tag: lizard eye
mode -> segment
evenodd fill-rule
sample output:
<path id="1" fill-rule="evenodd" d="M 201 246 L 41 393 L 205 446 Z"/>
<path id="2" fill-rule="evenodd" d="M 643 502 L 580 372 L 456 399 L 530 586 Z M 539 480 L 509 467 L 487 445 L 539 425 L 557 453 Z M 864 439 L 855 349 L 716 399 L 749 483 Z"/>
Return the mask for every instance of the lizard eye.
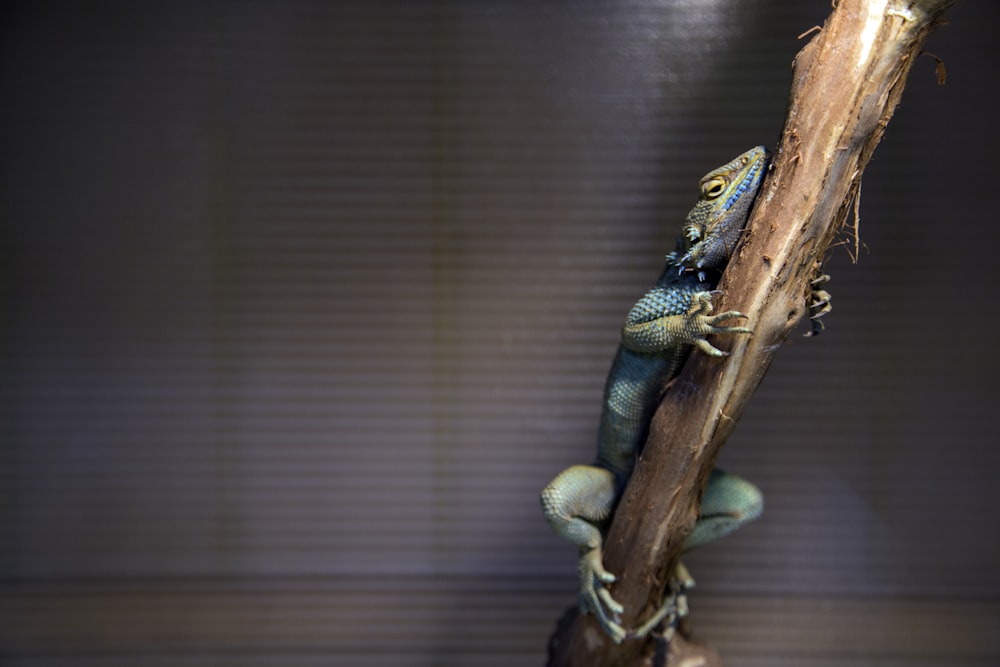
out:
<path id="1" fill-rule="evenodd" d="M 720 196 L 725 190 L 726 186 L 726 182 L 723 178 L 719 177 L 711 180 L 705 183 L 702 188 L 702 196 L 709 199 L 714 199 Z"/>

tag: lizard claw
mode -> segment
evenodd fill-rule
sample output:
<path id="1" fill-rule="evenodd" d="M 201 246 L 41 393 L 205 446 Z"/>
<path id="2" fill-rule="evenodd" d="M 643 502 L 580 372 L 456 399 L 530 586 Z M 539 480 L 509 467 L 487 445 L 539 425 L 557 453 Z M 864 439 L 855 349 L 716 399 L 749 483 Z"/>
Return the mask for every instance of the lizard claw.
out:
<path id="1" fill-rule="evenodd" d="M 645 304 L 634 308 L 623 329 L 622 345 L 633 351 L 643 353 L 661 353 L 673 349 L 678 345 L 692 345 L 711 356 L 719 357 L 726 356 L 725 352 L 716 348 L 705 339 L 707 335 L 753 333 L 749 328 L 740 326 L 724 326 L 723 322 L 734 319 L 746 319 L 746 314 L 733 310 L 713 315 L 714 308 L 712 303 L 713 291 L 700 291 L 691 295 L 687 311 L 650 319 L 642 317 L 651 309 Z"/>
<path id="2" fill-rule="evenodd" d="M 581 612 L 585 614 L 592 612 L 602 627 L 616 644 L 620 643 L 627 635 L 625 628 L 620 625 L 620 616 L 625 608 L 613 598 L 607 587 L 616 580 L 615 576 L 604 569 L 601 559 L 600 549 L 591 549 L 582 556 L 580 562 L 580 571 L 581 579 L 579 604 Z"/>
<path id="3" fill-rule="evenodd" d="M 808 316 L 812 325 L 810 331 L 804 334 L 806 336 L 816 336 L 821 334 L 825 328 L 821 318 L 832 310 L 831 299 L 830 293 L 821 287 L 831 280 L 829 275 L 823 274 L 813 279 L 810 283 L 810 294 L 807 302 Z"/>
<path id="4" fill-rule="evenodd" d="M 735 310 L 728 311 L 713 315 L 712 295 L 720 292 L 716 290 L 711 292 L 699 292 L 693 295 L 691 306 L 688 311 L 688 321 L 687 326 L 690 343 L 706 354 L 717 357 L 728 356 L 728 353 L 718 349 L 706 340 L 705 336 L 712 334 L 723 334 L 752 333 L 751 329 L 741 326 L 725 326 L 720 323 L 734 319 L 746 319 L 747 315 Z"/>
<path id="5" fill-rule="evenodd" d="M 668 642 L 672 639 L 682 619 L 688 616 L 689 612 L 687 600 L 687 591 L 694 587 L 695 583 L 687 569 L 682 563 L 678 561 L 671 577 L 666 594 L 660 609 L 648 620 L 641 626 L 628 634 L 628 638 L 642 638 L 661 625 L 665 626 L 662 631 L 662 638 Z"/>

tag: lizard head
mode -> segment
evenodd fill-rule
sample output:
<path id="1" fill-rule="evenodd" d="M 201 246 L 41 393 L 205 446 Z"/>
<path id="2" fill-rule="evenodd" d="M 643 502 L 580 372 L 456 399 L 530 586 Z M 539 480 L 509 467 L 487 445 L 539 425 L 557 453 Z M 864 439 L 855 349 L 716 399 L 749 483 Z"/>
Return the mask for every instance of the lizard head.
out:
<path id="1" fill-rule="evenodd" d="M 770 157 L 765 147 L 755 147 L 726 164 L 709 172 L 700 181 L 700 199 L 688 215 L 684 229 L 685 249 L 680 253 L 682 270 L 697 270 L 701 276 L 706 269 L 718 269 L 726 263 L 734 250 L 747 220 L 751 206 L 760 188 Z"/>

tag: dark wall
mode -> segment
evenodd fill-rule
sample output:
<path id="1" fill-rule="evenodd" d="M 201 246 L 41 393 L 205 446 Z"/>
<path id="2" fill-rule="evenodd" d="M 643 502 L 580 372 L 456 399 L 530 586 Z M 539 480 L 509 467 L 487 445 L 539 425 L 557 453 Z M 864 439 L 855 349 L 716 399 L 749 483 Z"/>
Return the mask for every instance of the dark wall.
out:
<path id="1" fill-rule="evenodd" d="M 655 278 L 705 172 L 754 144 L 774 144 L 782 124 L 796 36 L 824 20 L 829 2 L 371 2 L 5 3 L 0 31 L 0 662 L 17 665 L 539 665 L 552 624 L 574 598 L 574 549 L 549 533 L 536 494 L 563 466 L 591 460 L 603 381 L 626 309 Z M 722 464 L 764 488 L 768 510 L 759 522 L 688 560 L 700 586 L 693 600 L 695 629 L 736 665 L 991 664 L 1000 654 L 998 450 L 991 413 L 998 400 L 995 167 L 997 150 L 996 4 L 962 2 L 927 45 L 947 67 L 947 85 L 936 85 L 933 58 L 921 58 L 862 186 L 859 263 L 850 263 L 851 234 L 830 255 L 834 308 L 819 339 L 792 337 L 723 453 Z"/>

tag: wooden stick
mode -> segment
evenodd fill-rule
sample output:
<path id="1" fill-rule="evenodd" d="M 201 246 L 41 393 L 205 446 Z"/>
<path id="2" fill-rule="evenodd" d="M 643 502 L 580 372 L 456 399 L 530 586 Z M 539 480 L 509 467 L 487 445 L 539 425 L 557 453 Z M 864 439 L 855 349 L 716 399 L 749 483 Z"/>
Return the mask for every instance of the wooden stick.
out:
<path id="1" fill-rule="evenodd" d="M 795 59 L 789 110 L 772 171 L 763 188 L 743 240 L 719 284 L 724 294 L 716 305 L 717 312 L 734 309 L 748 314 L 753 336 L 724 338 L 713 343 L 723 349 L 731 348 L 731 356 L 722 360 L 695 353 L 665 396 L 655 416 L 644 451 L 617 510 L 605 544 L 605 565 L 619 577 L 611 592 L 625 606 L 624 627 L 637 627 L 660 606 L 670 571 L 697 515 L 699 498 L 718 453 L 782 343 L 804 315 L 813 273 L 838 229 L 853 217 L 863 172 L 900 99 L 907 74 L 924 41 L 952 0 L 840 0 L 821 30 L 800 52 Z M 553 636 L 549 665 L 645 665 L 657 648 L 651 639 L 613 644 L 591 617 L 578 616 Z"/>

